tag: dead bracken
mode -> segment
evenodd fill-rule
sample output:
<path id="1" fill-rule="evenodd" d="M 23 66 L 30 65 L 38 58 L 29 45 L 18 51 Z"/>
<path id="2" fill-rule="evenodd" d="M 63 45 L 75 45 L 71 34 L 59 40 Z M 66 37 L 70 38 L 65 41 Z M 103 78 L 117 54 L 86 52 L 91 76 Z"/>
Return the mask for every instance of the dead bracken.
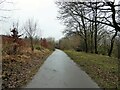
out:
<path id="1" fill-rule="evenodd" d="M 2 67 L 2 87 L 3 89 L 10 88 L 19 88 L 25 85 L 28 81 L 32 79 L 33 75 L 35 75 L 35 74 L 41 65 L 45 60 L 45 59 L 50 53 L 50 51 L 46 49 L 42 50 L 44 51 L 44 57 L 43 54 L 42 56 L 43 52 L 35 50 L 34 53 L 31 53 L 31 56 L 28 53 L 23 52 L 23 54 L 21 55 L 7 55 L 3 56 Z"/>

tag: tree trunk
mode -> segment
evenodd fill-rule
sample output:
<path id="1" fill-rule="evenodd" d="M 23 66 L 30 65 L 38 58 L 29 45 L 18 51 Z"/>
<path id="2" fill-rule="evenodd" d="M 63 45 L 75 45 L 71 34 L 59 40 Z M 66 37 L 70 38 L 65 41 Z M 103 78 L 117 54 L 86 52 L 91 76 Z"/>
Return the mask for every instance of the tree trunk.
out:
<path id="1" fill-rule="evenodd" d="M 108 53 L 108 56 L 111 56 L 113 49 L 115 38 L 117 35 L 117 30 L 111 40 L 111 44 L 110 49 Z"/>
<path id="2" fill-rule="evenodd" d="M 86 38 L 84 39 L 85 43 L 85 51 L 87 54 L 88 50 L 87 39 Z"/>
<path id="3" fill-rule="evenodd" d="M 88 45 L 87 40 L 87 33 L 86 29 L 85 20 L 82 16 L 81 19 L 83 26 L 85 38 L 84 40 L 85 42 L 85 50 L 86 54 L 88 51 L 88 47 L 87 43 Z M 84 8 L 82 12 L 81 10 L 81 14 L 84 15 L 85 15 Z"/>
<path id="4" fill-rule="evenodd" d="M 13 37 L 14 41 L 13 39 L 13 54 L 15 55 L 17 52 L 17 47 L 18 49 L 17 44 L 17 40 L 18 38 L 17 37 Z"/>
<path id="5" fill-rule="evenodd" d="M 93 53 L 94 49 L 94 43 L 93 45 L 94 40 L 93 42 L 94 37 L 93 32 L 94 34 L 93 30 L 94 32 L 94 24 L 95 23 L 91 22 L 90 31 L 90 37 L 91 41 L 90 39 L 91 47 L 90 45 L 91 53 Z"/>
<path id="6" fill-rule="evenodd" d="M 120 59 L 120 37 L 117 39 L 119 39 L 118 42 L 118 59 Z"/>
<path id="7" fill-rule="evenodd" d="M 118 90 L 120 87 L 120 59 L 118 59 Z"/>
<path id="8" fill-rule="evenodd" d="M 95 38 L 95 53 L 98 54 L 97 45 L 97 2 L 96 2 L 95 15 L 95 35 L 94 40 Z"/>
<path id="9" fill-rule="evenodd" d="M 30 36 L 31 46 L 31 50 L 34 51 L 33 40 L 32 36 L 31 38 Z"/>
<path id="10" fill-rule="evenodd" d="M 91 33 L 91 53 L 93 53 L 93 33 Z"/>
<path id="11" fill-rule="evenodd" d="M 98 54 L 97 45 L 97 24 L 94 26 L 96 27 L 95 32 L 95 38 L 94 36 L 95 42 L 95 53 Z"/>
<path id="12" fill-rule="evenodd" d="M 114 39 L 112 39 L 111 42 L 110 50 L 109 51 L 108 56 L 111 56 L 113 48 L 114 43 Z"/>

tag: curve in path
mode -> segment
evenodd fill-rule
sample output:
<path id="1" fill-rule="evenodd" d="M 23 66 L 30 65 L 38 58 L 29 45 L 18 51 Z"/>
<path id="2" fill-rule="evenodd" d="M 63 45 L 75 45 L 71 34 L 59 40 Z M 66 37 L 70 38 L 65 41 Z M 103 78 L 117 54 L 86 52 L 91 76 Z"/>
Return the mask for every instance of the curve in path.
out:
<path id="1" fill-rule="evenodd" d="M 30 81 L 26 87 L 27 88 L 99 88 L 97 84 L 83 71 L 71 60 L 70 59 L 63 51 L 57 49 L 51 54 L 53 55 L 50 55 L 41 67 L 37 73 L 34 77 L 33 80 Z"/>

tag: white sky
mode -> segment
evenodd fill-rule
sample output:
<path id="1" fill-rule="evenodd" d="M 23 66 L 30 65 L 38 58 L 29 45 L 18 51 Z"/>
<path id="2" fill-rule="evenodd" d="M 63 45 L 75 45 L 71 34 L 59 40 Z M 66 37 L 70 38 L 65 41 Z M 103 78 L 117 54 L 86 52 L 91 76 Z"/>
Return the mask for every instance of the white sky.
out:
<path id="1" fill-rule="evenodd" d="M 64 27 L 60 22 L 56 17 L 58 13 L 58 9 L 55 3 L 55 0 L 8 0 L 6 1 L 11 1 L 15 3 L 13 4 L 7 4 L 9 5 L 5 4 L 0 6 L 0 8 L 13 9 L 18 9 L 16 10 L 12 10 L 14 11 L 7 12 L 0 11 L 0 13 L 2 12 L 2 15 L 9 16 L 12 18 L 8 19 L 7 18 L 7 22 L 1 22 L 2 24 L 1 23 L 0 27 L 2 31 L 0 31 L 0 34 L 5 34 L 10 33 L 10 29 L 12 26 L 13 22 L 17 22 L 19 19 L 20 26 L 22 26 L 29 18 L 33 18 L 34 20 L 38 21 L 39 26 L 41 30 L 37 31 L 37 34 L 40 38 L 41 36 L 44 37 L 53 37 L 57 40 L 61 38 L 62 36 L 63 38 L 62 30 L 63 32 Z"/>
<path id="2" fill-rule="evenodd" d="M 12 18 L 8 19 L 7 18 L 7 22 L 0 22 L 0 34 L 6 34 L 10 33 L 10 29 L 12 26 L 13 22 L 17 22 L 19 19 L 20 26 L 23 26 L 27 19 L 28 20 L 30 18 L 34 18 L 34 20 L 37 20 L 40 28 L 42 30 L 37 31 L 37 35 L 40 37 L 45 37 L 45 38 L 49 37 L 53 37 L 57 40 L 61 38 L 62 37 L 63 37 L 62 31 L 64 30 L 64 27 L 61 23 L 60 25 L 60 21 L 56 19 L 56 17 L 58 13 L 58 9 L 56 5 L 55 4 L 55 0 L 8 0 L 6 1 L 13 2 L 13 4 L 7 3 L 2 4 L 0 5 L 0 9 L 3 8 L 10 9 L 16 9 L 18 10 L 14 10 L 9 12 L 2 11 L 0 10 L 0 11 L 1 15 L 0 16 L 10 16 Z M 117 0 L 115 1 L 120 1 L 118 0 Z M 3 0 L 0 0 L 1 1 Z"/>

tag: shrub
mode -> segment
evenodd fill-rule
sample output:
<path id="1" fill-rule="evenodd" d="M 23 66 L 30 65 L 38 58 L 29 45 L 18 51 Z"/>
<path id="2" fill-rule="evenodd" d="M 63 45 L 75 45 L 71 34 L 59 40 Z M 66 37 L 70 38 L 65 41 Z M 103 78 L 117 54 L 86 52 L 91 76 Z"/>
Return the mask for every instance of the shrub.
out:
<path id="1" fill-rule="evenodd" d="M 40 50 L 41 50 L 41 47 L 40 46 L 36 46 L 35 49 Z"/>

